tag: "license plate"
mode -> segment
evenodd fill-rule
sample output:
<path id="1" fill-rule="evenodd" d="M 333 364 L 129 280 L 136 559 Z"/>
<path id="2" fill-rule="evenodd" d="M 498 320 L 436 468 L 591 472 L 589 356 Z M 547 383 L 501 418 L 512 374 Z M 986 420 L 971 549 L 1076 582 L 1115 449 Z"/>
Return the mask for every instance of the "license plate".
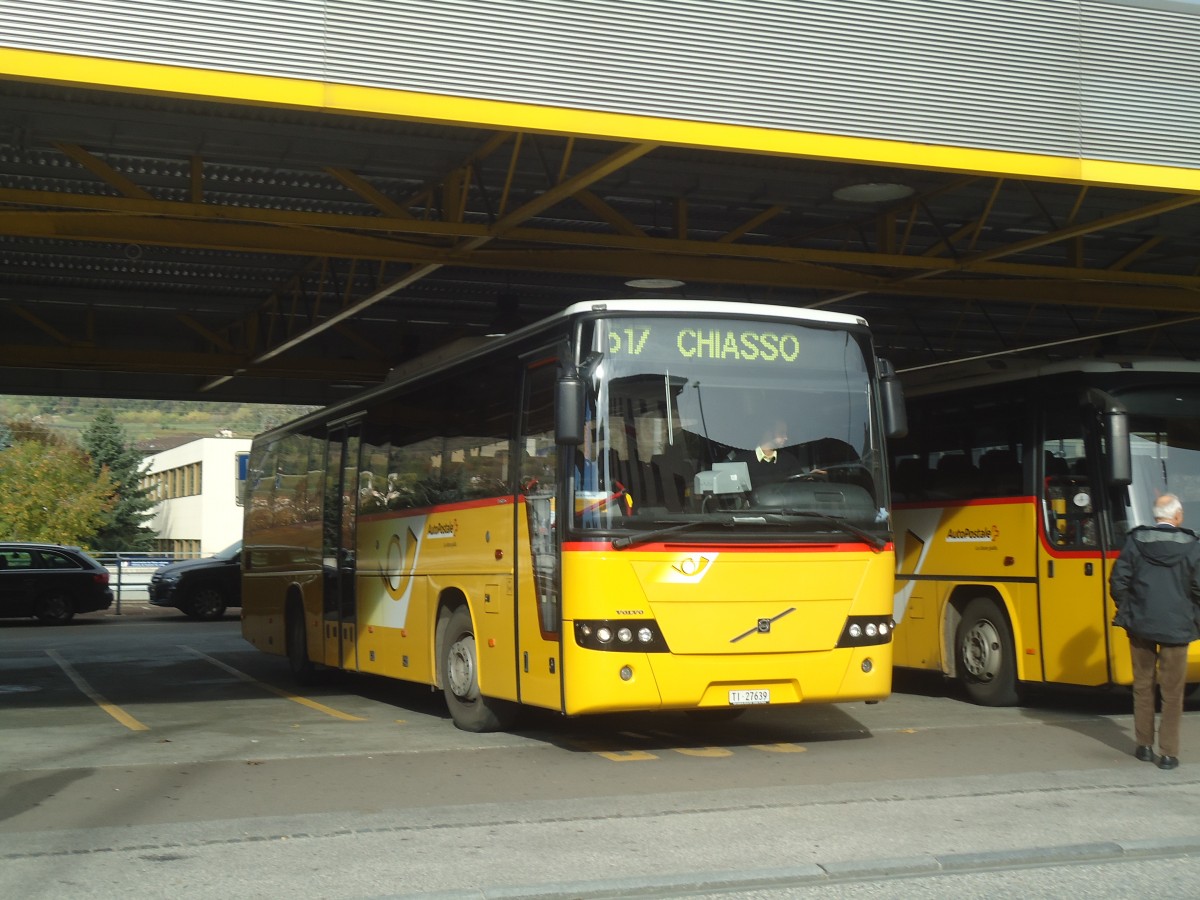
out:
<path id="1" fill-rule="evenodd" d="M 770 703 L 770 691 L 767 689 L 756 689 L 752 690 L 729 690 L 729 701 L 730 705 L 761 705 Z"/>

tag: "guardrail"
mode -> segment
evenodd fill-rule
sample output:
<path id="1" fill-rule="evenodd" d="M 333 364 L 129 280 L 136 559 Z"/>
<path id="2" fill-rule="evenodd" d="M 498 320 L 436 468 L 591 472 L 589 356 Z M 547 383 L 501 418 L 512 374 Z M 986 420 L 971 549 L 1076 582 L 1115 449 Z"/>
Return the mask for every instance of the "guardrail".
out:
<path id="1" fill-rule="evenodd" d="M 179 560 L 201 558 L 199 554 L 183 554 L 136 552 L 95 552 L 94 557 L 110 571 L 110 587 L 114 593 L 115 605 L 114 614 L 121 614 L 121 605 L 124 600 L 148 601 L 150 580 L 154 572 L 160 567 Z"/>

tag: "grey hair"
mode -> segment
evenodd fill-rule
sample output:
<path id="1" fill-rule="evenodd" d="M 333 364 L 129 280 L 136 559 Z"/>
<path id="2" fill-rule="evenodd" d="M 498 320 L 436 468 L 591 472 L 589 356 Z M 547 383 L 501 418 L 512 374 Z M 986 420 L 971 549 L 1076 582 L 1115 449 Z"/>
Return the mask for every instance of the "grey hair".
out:
<path id="1" fill-rule="evenodd" d="M 1153 513 L 1155 518 L 1161 520 L 1169 520 L 1173 519 L 1182 512 L 1183 508 L 1181 503 L 1177 496 L 1173 494 L 1163 494 L 1156 501 L 1153 508 Z"/>

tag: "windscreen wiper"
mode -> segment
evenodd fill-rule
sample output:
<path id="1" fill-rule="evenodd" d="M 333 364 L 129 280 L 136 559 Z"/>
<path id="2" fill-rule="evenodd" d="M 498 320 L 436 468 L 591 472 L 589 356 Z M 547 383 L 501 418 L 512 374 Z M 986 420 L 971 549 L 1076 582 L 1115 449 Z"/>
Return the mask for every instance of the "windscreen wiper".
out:
<path id="1" fill-rule="evenodd" d="M 798 517 L 813 518 L 832 523 L 842 530 L 860 538 L 865 542 L 876 552 L 882 551 L 888 545 L 886 540 L 855 525 L 843 518 L 819 512 L 807 510 L 786 509 L 782 510 L 774 510 L 770 513 L 764 513 L 769 520 L 786 522 L 789 517 Z"/>
<path id="2" fill-rule="evenodd" d="M 612 547 L 617 550 L 624 549 L 650 542 L 669 535 L 686 531 L 705 526 L 715 526 L 730 527 L 738 520 L 733 517 L 715 520 L 710 519 L 690 521 L 646 532 L 639 533 L 617 538 L 612 541 Z M 766 520 L 761 516 L 749 517 L 749 521 L 758 524 L 765 524 Z"/>

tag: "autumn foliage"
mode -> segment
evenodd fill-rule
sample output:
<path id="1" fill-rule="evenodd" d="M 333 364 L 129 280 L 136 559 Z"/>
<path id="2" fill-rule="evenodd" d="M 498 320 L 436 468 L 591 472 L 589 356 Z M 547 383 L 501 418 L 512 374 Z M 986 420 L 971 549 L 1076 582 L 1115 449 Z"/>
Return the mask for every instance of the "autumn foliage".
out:
<path id="1" fill-rule="evenodd" d="M 0 446 L 0 540 L 36 541 L 83 546 L 100 530 L 117 501 L 116 487 L 106 469 L 94 474 L 91 460 L 84 451 L 36 424 L 18 421 L 6 423 L 5 440 Z"/>

